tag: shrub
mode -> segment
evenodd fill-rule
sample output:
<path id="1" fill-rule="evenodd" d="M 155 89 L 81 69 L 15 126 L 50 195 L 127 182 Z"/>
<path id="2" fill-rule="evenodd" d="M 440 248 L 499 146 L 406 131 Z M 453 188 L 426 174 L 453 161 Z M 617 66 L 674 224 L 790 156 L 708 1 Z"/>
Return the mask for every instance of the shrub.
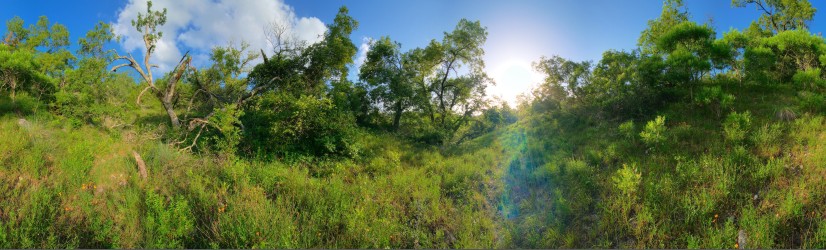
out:
<path id="1" fill-rule="evenodd" d="M 615 187 L 619 190 L 621 194 L 630 199 L 635 196 L 640 184 L 642 178 L 640 173 L 639 173 L 635 164 L 630 165 L 626 164 L 623 164 L 623 167 L 616 172 L 612 178 Z"/>
<path id="2" fill-rule="evenodd" d="M 630 140 L 634 139 L 636 134 L 635 131 L 635 126 L 634 121 L 630 120 L 620 124 L 619 129 L 620 134 L 625 138 L 625 139 Z"/>
<path id="3" fill-rule="evenodd" d="M 746 111 L 741 113 L 736 112 L 730 113 L 724 122 L 723 126 L 725 139 L 732 142 L 737 143 L 742 142 L 746 137 L 746 136 L 749 131 L 751 123 L 751 116 L 750 112 Z"/>
<path id="4" fill-rule="evenodd" d="M 194 229 L 194 221 L 188 202 L 179 196 L 168 200 L 164 197 L 153 192 L 155 191 L 148 190 L 145 195 L 146 214 L 143 220 L 144 236 L 144 247 L 149 248 L 183 248 L 186 239 L 189 239 Z"/>
<path id="5" fill-rule="evenodd" d="M 809 89 L 817 89 L 823 85 L 823 81 L 821 78 L 821 71 L 818 67 L 805 70 L 797 71 L 792 78 L 794 83 L 799 86 Z"/>
<path id="6" fill-rule="evenodd" d="M 710 108 L 719 116 L 723 109 L 730 107 L 733 102 L 735 98 L 733 95 L 724 93 L 719 86 L 715 86 L 711 87 L 702 87 L 698 93 L 694 97 L 694 103 L 702 106 L 706 106 Z"/>
<path id="7" fill-rule="evenodd" d="M 665 124 L 665 117 L 661 116 L 657 116 L 654 120 L 648 122 L 644 128 L 642 132 L 640 132 L 640 136 L 645 144 L 652 146 L 658 145 L 665 141 L 666 137 L 665 133 L 666 129 Z"/>
<path id="8" fill-rule="evenodd" d="M 246 127 L 245 131 L 246 149 L 249 153 L 260 152 L 282 154 L 296 153 L 314 155 L 337 155 L 354 157 L 360 153 L 361 147 L 357 142 L 358 130 L 355 126 L 355 119 L 352 114 L 342 111 L 335 107 L 330 99 L 304 95 L 298 98 L 285 94 L 270 94 L 261 98 L 241 119 Z"/>
<path id="9" fill-rule="evenodd" d="M 807 111 L 814 112 L 821 112 L 826 111 L 826 99 L 822 94 L 806 91 L 802 91 L 798 93 L 799 104 L 802 109 Z"/>
<path id="10" fill-rule="evenodd" d="M 780 124 L 773 124 L 771 125 L 766 125 L 755 131 L 750 138 L 757 150 L 759 155 L 766 157 L 776 156 L 780 154 L 781 146 L 782 132 Z"/>

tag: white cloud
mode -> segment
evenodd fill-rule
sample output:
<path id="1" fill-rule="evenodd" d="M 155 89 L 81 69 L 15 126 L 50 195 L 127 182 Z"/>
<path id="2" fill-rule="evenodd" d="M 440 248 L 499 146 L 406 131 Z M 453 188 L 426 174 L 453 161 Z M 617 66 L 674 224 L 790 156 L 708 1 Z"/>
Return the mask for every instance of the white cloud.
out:
<path id="1" fill-rule="evenodd" d="M 358 49 L 358 51 L 355 62 L 354 63 L 355 69 L 358 73 L 358 71 L 366 60 L 366 57 L 371 45 L 372 44 L 374 40 L 372 38 L 368 37 L 362 37 L 362 42 Z"/>
<path id="2" fill-rule="evenodd" d="M 177 0 L 173 1 L 153 1 L 152 10 L 167 9 L 167 23 L 158 29 L 164 33 L 155 50 L 150 62 L 160 66 L 156 73 L 162 73 L 171 70 L 186 51 L 190 51 L 195 61 L 204 62 L 212 47 L 219 45 L 225 45 L 230 42 L 237 44 L 243 41 L 251 45 L 250 49 L 254 51 L 261 49 L 268 51 L 273 48 L 266 40 L 264 29 L 272 22 L 286 25 L 288 34 L 311 44 L 320 41 L 327 28 L 317 17 L 297 17 L 293 9 L 281 0 Z M 145 49 L 142 37 L 131 24 L 138 14 L 146 12 L 146 0 L 131 0 L 119 12 L 117 22 L 112 24 L 115 34 L 123 37 L 122 46 L 125 51 L 135 54 L 142 54 Z"/>

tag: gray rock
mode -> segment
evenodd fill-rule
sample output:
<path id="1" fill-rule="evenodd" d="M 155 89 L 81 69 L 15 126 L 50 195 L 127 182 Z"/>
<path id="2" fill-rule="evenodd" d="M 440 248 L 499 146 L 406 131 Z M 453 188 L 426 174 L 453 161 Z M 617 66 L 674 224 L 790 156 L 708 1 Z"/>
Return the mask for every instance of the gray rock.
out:
<path id="1" fill-rule="evenodd" d="M 22 119 L 19 119 L 17 123 L 18 123 L 19 126 L 24 127 L 29 127 L 30 123 L 25 119 L 21 118 Z"/>
<path id="2" fill-rule="evenodd" d="M 747 241 L 747 237 L 745 231 L 741 229 L 738 233 L 738 237 L 737 242 L 739 246 L 739 249 L 745 249 Z"/>

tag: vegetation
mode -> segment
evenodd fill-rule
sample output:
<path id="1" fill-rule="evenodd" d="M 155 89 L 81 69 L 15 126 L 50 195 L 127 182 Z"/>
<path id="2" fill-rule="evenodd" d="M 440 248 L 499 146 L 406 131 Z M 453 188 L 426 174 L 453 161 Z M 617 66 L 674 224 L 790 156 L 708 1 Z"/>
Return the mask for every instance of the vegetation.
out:
<path id="1" fill-rule="evenodd" d="M 347 75 L 357 50 L 349 36 L 360 24 L 342 7 L 319 43 L 308 44 L 288 38 L 277 25 L 268 34 L 276 49 L 264 52 L 245 43 L 214 47 L 207 66 L 195 67 L 188 54 L 169 72 L 159 77 L 149 62 L 166 20 L 166 10 L 153 10 L 151 5 L 132 23 L 145 41 L 144 62 L 104 49 L 114 38 L 109 26 L 102 22 L 78 41 L 78 51 L 69 52 L 68 29 L 43 17 L 28 27 L 20 17 L 7 21 L 8 32 L 0 45 L 0 248 L 489 248 L 500 247 L 557 248 L 826 248 L 826 167 L 826 129 L 826 40 L 806 29 L 816 11 L 807 0 L 732 0 L 733 7 L 755 6 L 763 15 L 746 30 L 730 30 L 719 36 L 711 24 L 694 23 L 680 0 L 667 0 L 660 17 L 650 21 L 632 51 L 606 51 L 598 62 L 576 62 L 557 56 L 544 57 L 533 65 L 546 79 L 514 107 L 492 101 L 484 95 L 493 81 L 484 73 L 483 48 L 488 32 L 480 22 L 461 19 L 453 30 L 422 48 L 405 48 L 387 36 L 373 42 L 356 78 Z"/>

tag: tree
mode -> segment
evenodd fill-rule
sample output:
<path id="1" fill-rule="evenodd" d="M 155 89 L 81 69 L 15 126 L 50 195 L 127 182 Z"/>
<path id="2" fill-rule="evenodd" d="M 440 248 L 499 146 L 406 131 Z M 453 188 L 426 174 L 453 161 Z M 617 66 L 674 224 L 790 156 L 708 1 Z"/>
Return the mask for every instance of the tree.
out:
<path id="1" fill-rule="evenodd" d="M 686 21 L 672 27 L 662 34 L 657 41 L 656 46 L 657 50 L 667 53 L 666 64 L 668 67 L 666 71 L 666 75 L 670 85 L 697 81 L 707 72 L 711 69 L 711 61 L 713 50 L 713 45 L 715 34 L 714 30 L 707 25 L 699 25 L 690 21 Z"/>
<path id="2" fill-rule="evenodd" d="M 240 119 L 244 127 L 244 138 L 247 152 L 287 153 L 292 152 L 322 154 L 355 155 L 357 150 L 353 147 L 355 120 L 347 106 L 339 107 L 335 104 L 347 103 L 343 100 L 357 100 L 358 96 L 348 96 L 350 91 L 346 81 L 347 65 L 351 64 L 357 49 L 349 37 L 358 24 L 349 14 L 346 8 L 342 7 L 320 42 L 304 47 L 294 43 L 288 46 L 274 46 L 277 51 L 270 57 L 264 57 L 264 62 L 255 66 L 250 73 L 246 93 L 242 96 L 258 97 L 244 105 L 244 114 Z M 285 41 L 282 36 L 273 36 L 276 44 L 285 44 L 277 41 Z M 328 86 L 333 86 L 333 91 L 328 90 Z"/>
<path id="3" fill-rule="evenodd" d="M 346 78 L 347 70 L 347 64 L 351 63 L 357 49 L 349 37 L 353 30 L 357 28 L 358 22 L 348 15 L 349 10 L 345 7 L 341 7 L 335 19 L 333 24 L 329 25 L 323 40 L 305 48 L 299 43 L 292 42 L 288 39 L 284 39 L 280 32 L 275 32 L 270 41 L 274 41 L 276 52 L 270 59 L 264 54 L 264 63 L 255 66 L 249 75 L 249 84 L 250 94 L 257 95 L 267 91 L 283 91 L 292 93 L 297 96 L 304 94 L 313 95 L 321 98 L 325 93 L 328 81 L 334 81 Z"/>
<path id="4" fill-rule="evenodd" d="M 147 13 L 139 13 L 137 19 L 132 21 L 132 25 L 142 34 L 145 45 L 144 61 L 142 66 L 131 55 L 127 56 L 116 55 L 115 60 L 126 60 L 129 62 L 112 67 L 112 72 L 123 67 L 130 67 L 137 71 L 147 85 L 140 93 L 137 98 L 136 103 L 140 105 L 141 98 L 147 91 L 151 91 L 154 95 L 162 104 L 169 118 L 172 125 L 176 129 L 180 127 L 180 121 L 178 116 L 175 111 L 174 102 L 177 92 L 177 85 L 188 68 L 191 58 L 186 53 L 166 79 L 166 83 L 162 85 L 156 83 L 153 77 L 151 69 L 158 66 L 148 63 L 159 39 L 164 34 L 156 29 L 166 23 L 166 15 L 167 11 L 164 7 L 163 11 L 152 11 L 152 1 L 147 1 Z"/>
<path id="5" fill-rule="evenodd" d="M 662 52 L 655 46 L 660 37 L 674 26 L 688 20 L 690 16 L 683 3 L 682 0 L 665 0 L 664 3 L 661 15 L 657 19 L 649 20 L 647 29 L 643 30 L 638 40 L 638 45 L 643 53 L 652 54 L 656 54 Z"/>
<path id="6" fill-rule="evenodd" d="M 488 35 L 486 28 L 482 27 L 479 21 L 472 22 L 462 18 L 451 33 L 446 33 L 441 43 L 433 41 L 424 49 L 411 55 L 411 60 L 421 60 L 423 66 L 420 72 L 411 75 L 423 74 L 427 84 L 422 85 L 417 92 L 419 96 L 419 106 L 429 114 L 430 121 L 439 130 L 439 142 L 444 142 L 452 137 L 457 130 L 468 121 L 471 116 L 486 105 L 485 90 L 488 85 L 492 84 L 492 80 L 484 72 L 484 62 L 482 58 L 484 54 L 483 46 Z M 436 62 L 435 67 L 427 68 L 433 64 L 429 62 Z"/>
<path id="7" fill-rule="evenodd" d="M 238 48 L 231 44 L 224 47 L 219 46 L 213 48 L 210 57 L 212 65 L 204 69 L 197 70 L 192 68 L 181 88 L 180 94 L 189 99 L 184 114 L 183 121 L 188 121 L 187 130 L 191 132 L 198 129 L 188 146 L 183 149 L 188 150 L 196 146 L 204 131 L 207 131 L 206 137 L 211 139 L 220 151 L 227 152 L 234 150 L 236 145 L 240 142 L 242 124 L 239 119 L 243 112 L 242 108 L 250 98 L 256 97 L 259 89 L 255 88 L 250 89 L 249 79 L 244 75 L 249 73 L 251 69 L 249 64 L 260 56 L 256 53 L 248 51 L 249 44 L 242 42 Z M 175 143 L 182 143 L 187 141 L 189 133 L 184 138 Z M 215 131 L 208 131 L 213 127 Z"/>
<path id="8" fill-rule="evenodd" d="M 21 51 L 25 51 L 31 54 L 37 65 L 38 71 L 51 78 L 60 79 L 60 87 L 64 86 L 66 82 L 65 71 L 71 67 L 75 58 L 67 49 L 69 45 L 69 33 L 65 26 L 59 23 L 51 24 L 46 16 L 40 16 L 38 20 L 35 24 L 30 25 L 26 28 L 22 19 L 18 17 L 13 18 L 7 22 L 7 32 L 4 44 L 9 45 L 9 49 L 16 52 Z M 39 88 L 39 95 L 47 94 L 51 95 L 54 89 L 51 81 L 38 81 L 38 83 L 50 83 L 46 85 L 41 85 L 33 86 Z"/>
<path id="9" fill-rule="evenodd" d="M 546 90 L 547 97 L 554 98 L 558 100 L 564 100 L 568 96 L 575 98 L 584 98 L 585 92 L 585 86 L 588 86 L 591 79 L 591 62 L 587 61 L 579 62 L 573 62 L 558 56 L 553 56 L 549 58 L 543 57 L 533 65 L 536 70 L 545 73 L 545 77 L 544 88 L 556 88 L 553 86 L 559 86 L 564 87 L 565 92 L 562 96 L 561 93 L 554 93 L 549 89 Z"/>
<path id="10" fill-rule="evenodd" d="M 759 27 L 765 30 L 768 30 L 776 34 L 783 31 L 808 28 L 807 22 L 812 20 L 816 11 L 808 0 L 732 0 L 732 5 L 738 7 L 744 7 L 750 4 L 756 5 L 757 9 L 763 12 L 759 19 L 754 22 Z"/>
<path id="11" fill-rule="evenodd" d="M 411 100 L 413 93 L 412 85 L 410 81 L 413 77 L 407 73 L 408 67 L 405 63 L 411 60 L 403 60 L 403 55 L 399 52 L 400 44 L 392 41 L 387 37 L 384 37 L 372 43 L 366 57 L 365 63 L 361 67 L 359 76 L 362 81 L 366 82 L 369 87 L 370 96 L 374 105 L 383 105 L 385 110 L 390 110 L 393 114 L 393 119 L 392 126 L 395 131 L 399 128 L 401 116 L 405 109 L 411 104 Z"/>
<path id="12" fill-rule="evenodd" d="M 52 79 L 41 72 L 41 67 L 35 59 L 34 53 L 26 50 L 14 50 L 6 45 L 0 45 L 0 78 L 3 84 L 0 87 L 4 87 L 9 89 L 12 101 L 15 101 L 16 91 L 22 88 L 34 93 L 42 94 L 44 90 L 52 85 Z"/>
<path id="13" fill-rule="evenodd" d="M 60 114 L 86 120 L 96 120 L 101 113 L 118 114 L 123 105 L 106 107 L 101 105 L 116 97 L 112 96 L 105 83 L 113 77 L 107 70 L 108 62 L 112 60 L 114 55 L 111 51 L 104 50 L 104 46 L 115 37 L 108 23 L 99 22 L 94 28 L 78 41 L 79 47 L 76 52 L 79 59 L 75 67 L 65 70 L 66 80 L 55 95 L 55 101 L 51 106 Z"/>
<path id="14" fill-rule="evenodd" d="M 630 52 L 609 50 L 603 53 L 601 59 L 593 68 L 589 85 L 585 86 L 585 102 L 596 106 L 601 111 L 607 111 L 606 114 L 616 117 L 624 118 L 645 107 L 644 103 L 650 99 L 651 86 L 644 84 L 640 77 L 640 57 L 637 51 Z"/>

